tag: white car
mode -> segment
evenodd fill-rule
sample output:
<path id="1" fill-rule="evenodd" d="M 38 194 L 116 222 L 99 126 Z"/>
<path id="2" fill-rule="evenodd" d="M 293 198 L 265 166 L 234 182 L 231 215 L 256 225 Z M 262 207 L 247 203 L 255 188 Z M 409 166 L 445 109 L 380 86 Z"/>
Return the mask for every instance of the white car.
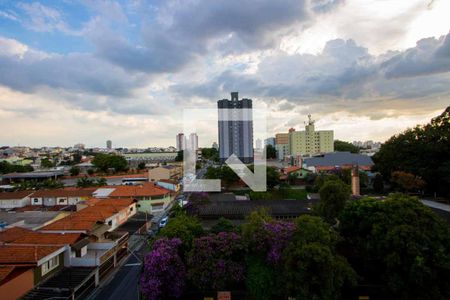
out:
<path id="1" fill-rule="evenodd" d="M 169 217 L 167 216 L 162 219 L 161 220 L 159 224 L 159 227 L 162 228 L 166 226 L 168 222 Z"/>

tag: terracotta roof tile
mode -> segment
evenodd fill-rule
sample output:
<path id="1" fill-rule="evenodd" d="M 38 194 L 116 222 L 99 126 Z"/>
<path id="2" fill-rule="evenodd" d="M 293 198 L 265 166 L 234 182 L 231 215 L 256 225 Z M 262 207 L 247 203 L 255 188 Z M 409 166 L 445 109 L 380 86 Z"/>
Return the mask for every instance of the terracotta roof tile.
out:
<path id="1" fill-rule="evenodd" d="M 8 265 L 27 264 L 37 264 L 38 261 L 48 255 L 55 252 L 62 248 L 59 246 L 40 246 L 6 245 L 2 245 L 0 248 L 0 264 Z"/>
<path id="2" fill-rule="evenodd" d="M 14 269 L 16 267 L 12 266 L 0 266 L 0 282 L 4 280 Z"/>
<path id="3" fill-rule="evenodd" d="M 30 190 L 26 190 L 24 191 L 6 192 L 1 192 L 0 195 L 0 200 L 7 200 L 12 199 L 10 200 L 17 199 L 21 199 L 26 197 L 30 195 L 36 191 Z"/>
<path id="4" fill-rule="evenodd" d="M 88 197 L 92 196 L 92 193 L 98 188 L 77 188 L 70 187 L 66 188 L 54 189 L 43 190 L 39 190 L 34 193 L 33 193 L 32 197 Z"/>
<path id="5" fill-rule="evenodd" d="M 9 228 L 2 231 L 0 231 L 0 242 L 7 243 L 11 242 L 33 231 L 31 231 L 31 230 L 19 227 L 11 227 L 13 228 Z"/>
<path id="6" fill-rule="evenodd" d="M 18 244 L 41 245 L 71 245 L 77 242 L 81 237 L 81 233 L 64 233 L 66 234 L 57 233 L 33 232 L 31 232 L 13 241 L 11 244 Z"/>
<path id="7" fill-rule="evenodd" d="M 129 206 L 135 201 L 131 197 L 126 199 L 107 199 L 101 200 L 88 207 L 82 209 L 52 223 L 42 228 L 41 230 L 56 230 L 91 231 L 98 222 L 102 223 L 106 221 L 106 219 L 118 213 Z"/>
<path id="8" fill-rule="evenodd" d="M 116 186 L 114 191 L 108 196 L 112 197 L 144 197 L 161 196 L 171 192 L 164 188 L 157 186 L 149 182 L 147 182 L 142 185 L 133 185 L 127 186 L 129 185 Z"/>

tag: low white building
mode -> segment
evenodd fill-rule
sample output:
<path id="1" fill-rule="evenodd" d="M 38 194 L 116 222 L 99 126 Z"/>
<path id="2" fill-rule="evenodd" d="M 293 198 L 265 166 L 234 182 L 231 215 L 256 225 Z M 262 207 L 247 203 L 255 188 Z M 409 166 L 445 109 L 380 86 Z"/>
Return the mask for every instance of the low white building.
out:
<path id="1" fill-rule="evenodd" d="M 0 193 L 0 208 L 3 209 L 8 209 L 24 207 L 25 206 L 30 205 L 30 195 L 32 195 L 34 191 L 29 190 L 27 191 L 5 192 Z"/>

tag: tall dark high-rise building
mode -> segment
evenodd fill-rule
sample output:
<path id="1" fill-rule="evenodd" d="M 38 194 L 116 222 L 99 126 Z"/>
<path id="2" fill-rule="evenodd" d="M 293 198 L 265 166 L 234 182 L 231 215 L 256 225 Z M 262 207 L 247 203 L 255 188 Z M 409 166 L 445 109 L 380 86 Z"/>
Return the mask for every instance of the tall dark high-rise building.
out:
<path id="1" fill-rule="evenodd" d="M 230 155 L 235 154 L 244 164 L 253 163 L 253 126 L 252 103 L 252 99 L 238 99 L 238 92 L 231 92 L 231 100 L 225 99 L 218 101 L 218 107 L 219 119 L 218 126 L 220 161 L 225 162 Z"/>
<path id="2" fill-rule="evenodd" d="M 112 148 L 112 141 L 111 140 L 107 140 L 106 143 L 106 148 L 109 150 L 113 149 Z"/>

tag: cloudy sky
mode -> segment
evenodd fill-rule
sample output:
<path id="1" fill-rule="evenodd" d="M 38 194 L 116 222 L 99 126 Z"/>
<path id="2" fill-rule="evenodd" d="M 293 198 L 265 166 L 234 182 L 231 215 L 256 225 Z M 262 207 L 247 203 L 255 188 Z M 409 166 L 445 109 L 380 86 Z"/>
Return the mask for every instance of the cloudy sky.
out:
<path id="1" fill-rule="evenodd" d="M 426 122 L 450 104 L 450 0 L 234 0 L 78 1 L 0 1 L 0 145 L 54 145 L 69 146 L 82 141 L 88 146 L 104 146 L 106 139 L 112 139 L 114 146 L 142 147 L 175 145 L 175 134 L 183 130 L 182 113 L 185 108 L 214 108 L 218 99 L 228 98 L 231 91 L 239 91 L 241 97 L 253 98 L 255 107 L 268 110 L 269 133 L 284 132 L 290 127 L 301 129 L 308 114 L 312 114 L 318 129 L 334 129 L 336 138 L 350 141 L 369 139 L 383 141 L 392 135 L 416 124 Z M 209 146 L 216 138 L 217 125 L 199 122 L 198 129 L 200 146 Z"/>

